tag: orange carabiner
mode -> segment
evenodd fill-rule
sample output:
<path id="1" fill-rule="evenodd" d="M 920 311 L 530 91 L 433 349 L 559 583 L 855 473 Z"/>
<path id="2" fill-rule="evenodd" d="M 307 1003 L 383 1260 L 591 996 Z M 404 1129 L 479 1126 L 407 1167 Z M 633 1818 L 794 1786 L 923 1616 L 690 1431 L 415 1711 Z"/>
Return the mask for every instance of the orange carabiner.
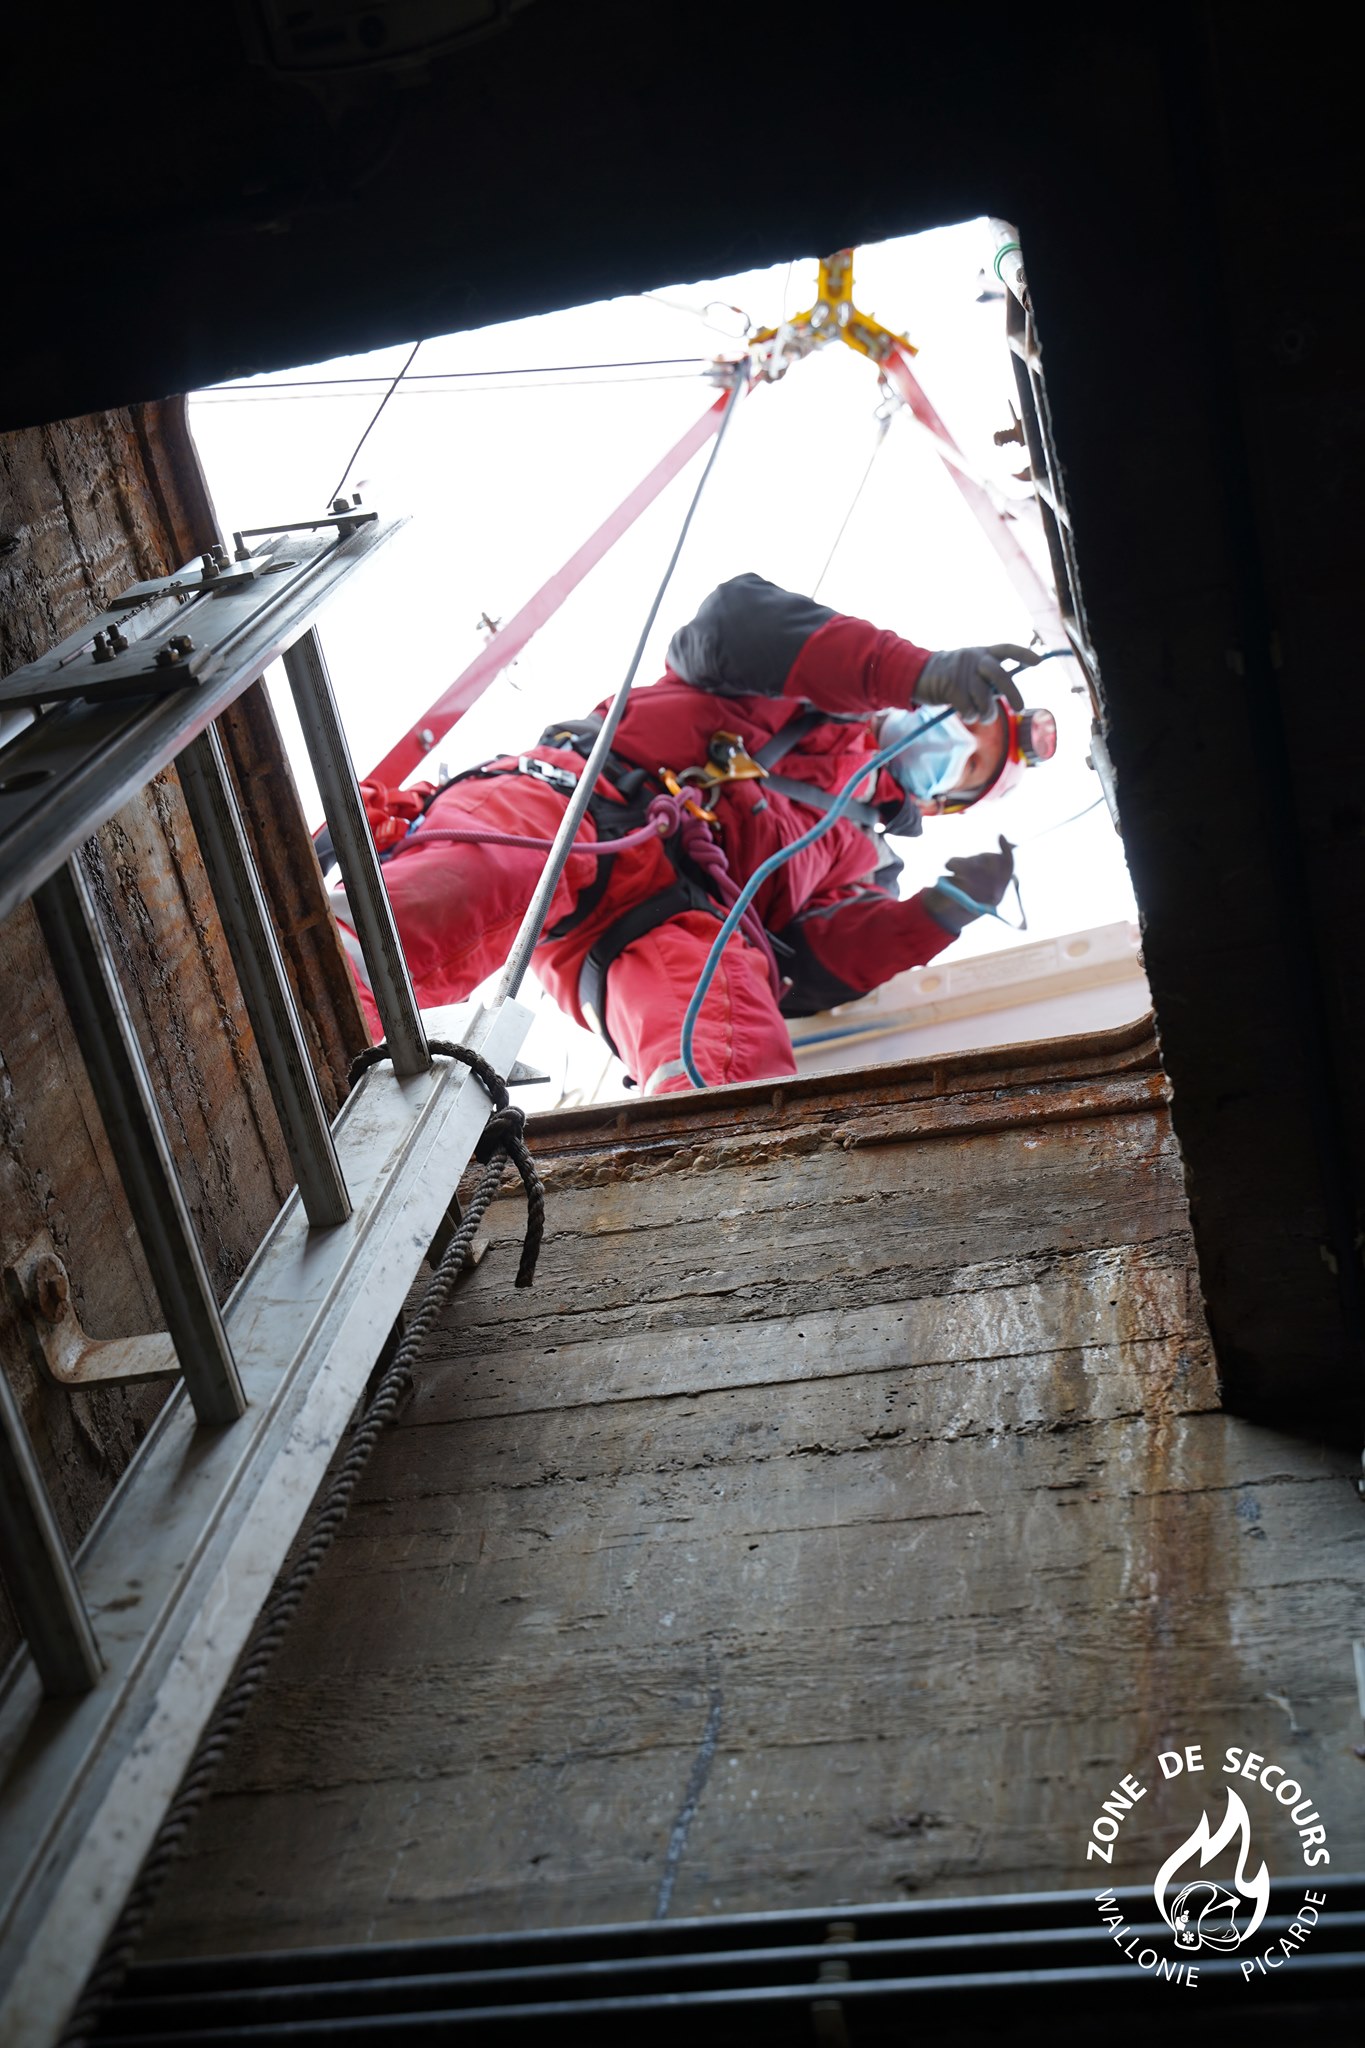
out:
<path id="1" fill-rule="evenodd" d="M 674 772 L 662 766 L 659 771 L 660 778 L 668 792 L 676 797 L 684 796 L 684 786 Z M 715 813 L 696 802 L 693 798 L 687 796 L 684 807 L 700 820 L 715 825 L 718 821 Z"/>

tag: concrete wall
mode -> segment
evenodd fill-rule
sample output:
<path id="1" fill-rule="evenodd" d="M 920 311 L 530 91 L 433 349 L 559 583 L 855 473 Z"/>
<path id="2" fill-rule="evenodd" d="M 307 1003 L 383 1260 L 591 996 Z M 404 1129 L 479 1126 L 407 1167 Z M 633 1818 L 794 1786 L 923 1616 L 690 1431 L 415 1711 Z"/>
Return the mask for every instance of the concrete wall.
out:
<path id="1" fill-rule="evenodd" d="M 1331 1823 L 1338 1869 L 1365 1856 L 1350 1651 L 1363 1530 L 1348 1457 L 1219 1413 L 1162 1073 L 1143 1026 L 1094 1039 L 543 1119 L 535 1139 L 550 1187 L 548 1240 L 534 1291 L 511 1293 L 519 1202 L 492 1211 L 494 1247 L 457 1298 L 233 1752 L 161 1909 L 146 1952 L 171 1954 L 1090 1883 L 1084 1838 L 1111 1786 L 1172 1742 L 1238 1742 L 1291 1757 Z M 1105 1877 L 1147 1880 L 1181 1831 L 1156 1788 Z"/>

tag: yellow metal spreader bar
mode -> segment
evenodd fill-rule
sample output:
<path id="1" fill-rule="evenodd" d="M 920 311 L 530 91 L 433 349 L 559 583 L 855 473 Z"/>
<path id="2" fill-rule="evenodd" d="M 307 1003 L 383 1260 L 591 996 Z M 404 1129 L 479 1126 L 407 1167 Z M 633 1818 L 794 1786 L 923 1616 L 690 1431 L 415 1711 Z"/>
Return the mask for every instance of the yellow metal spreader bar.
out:
<path id="1" fill-rule="evenodd" d="M 816 302 L 812 307 L 775 327 L 760 330 L 749 339 L 755 377 L 770 381 L 780 380 L 791 363 L 830 343 L 841 341 L 881 365 L 897 350 L 912 356 L 918 352 L 906 336 L 892 332 L 871 316 L 859 311 L 853 301 L 853 249 L 843 249 L 819 262 Z"/>

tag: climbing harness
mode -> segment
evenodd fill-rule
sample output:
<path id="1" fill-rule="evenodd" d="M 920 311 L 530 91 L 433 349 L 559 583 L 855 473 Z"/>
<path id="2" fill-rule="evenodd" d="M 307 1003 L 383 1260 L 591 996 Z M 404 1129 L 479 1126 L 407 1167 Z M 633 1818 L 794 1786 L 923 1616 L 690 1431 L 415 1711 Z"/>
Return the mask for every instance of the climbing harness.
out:
<path id="1" fill-rule="evenodd" d="M 912 734 L 871 756 L 847 781 L 824 817 L 804 835 L 764 860 L 742 888 L 722 923 L 684 1017 L 680 1041 L 680 1059 L 694 1088 L 707 1085 L 693 1058 L 692 1040 L 697 1021 L 724 949 L 763 882 L 790 860 L 820 839 L 843 815 L 863 782 L 886 766 L 933 725 L 952 715 L 949 707 Z M 974 914 L 1001 917 L 997 907 L 979 903 L 951 885 L 947 893 Z"/>
<path id="2" fill-rule="evenodd" d="M 650 794 L 642 807 L 639 800 L 611 802 L 595 791 L 588 806 L 599 831 L 623 823 L 629 828 L 610 838 L 575 841 L 567 857 L 586 857 L 599 862 L 598 876 L 581 891 L 574 910 L 543 934 L 551 940 L 566 937 L 590 915 L 604 896 L 609 879 L 605 863 L 622 853 L 645 844 L 661 841 L 675 868 L 675 881 L 622 914 L 600 934 L 579 968 L 578 1005 L 615 1054 L 620 1054 L 605 1021 L 605 986 L 609 968 L 626 949 L 655 928 L 687 910 L 702 910 L 719 919 L 739 894 L 722 846 L 711 834 L 706 819 L 681 786 Z M 556 842 L 543 838 L 503 833 L 479 827 L 422 826 L 399 843 L 390 858 L 437 843 L 479 843 L 545 852 Z M 784 985 L 773 941 L 754 911 L 746 909 L 739 928 L 765 959 L 775 1000 Z M 488 773 L 518 773 L 519 768 L 490 765 Z M 633 770 L 642 787 L 646 781 L 642 771 Z"/>

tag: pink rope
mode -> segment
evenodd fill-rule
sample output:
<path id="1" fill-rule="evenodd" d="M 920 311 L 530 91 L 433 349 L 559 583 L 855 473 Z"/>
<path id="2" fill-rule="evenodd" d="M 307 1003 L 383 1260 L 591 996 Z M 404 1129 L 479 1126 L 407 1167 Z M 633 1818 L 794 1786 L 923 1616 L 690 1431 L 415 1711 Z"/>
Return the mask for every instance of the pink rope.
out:
<path id="1" fill-rule="evenodd" d="M 400 841 L 390 858 L 436 843 L 477 843 L 546 851 L 551 849 L 553 842 L 546 838 L 513 835 L 484 829 L 424 827 Z M 606 859 L 669 834 L 677 823 L 653 818 L 654 804 L 674 804 L 678 800 L 664 796 L 654 799 L 650 807 L 651 822 L 632 833 L 609 841 L 577 841 L 570 851 L 569 858 L 583 856 L 595 859 Z"/>
<path id="2" fill-rule="evenodd" d="M 679 831 L 683 849 L 690 861 L 706 875 L 710 887 L 728 911 L 741 893 L 729 871 L 724 850 L 705 821 L 686 808 L 689 798 L 662 793 L 650 800 L 646 824 L 632 833 L 606 841 L 576 841 L 568 858 L 582 856 L 601 861 Z M 464 843 L 495 845 L 548 852 L 553 843 L 550 839 L 509 834 L 477 828 L 423 827 L 404 838 L 388 858 L 396 858 L 427 845 Z M 741 920 L 739 929 L 764 958 L 775 1000 L 782 995 L 782 976 L 767 933 L 752 905 Z"/>
<path id="3" fill-rule="evenodd" d="M 705 822 L 691 813 L 684 813 L 680 826 L 683 849 L 691 861 L 707 875 L 710 886 L 728 911 L 739 897 L 740 890 L 729 871 L 724 849 L 712 836 Z M 740 921 L 739 929 L 764 957 L 774 998 L 780 999 L 783 989 L 783 979 L 766 930 L 751 904 Z"/>

